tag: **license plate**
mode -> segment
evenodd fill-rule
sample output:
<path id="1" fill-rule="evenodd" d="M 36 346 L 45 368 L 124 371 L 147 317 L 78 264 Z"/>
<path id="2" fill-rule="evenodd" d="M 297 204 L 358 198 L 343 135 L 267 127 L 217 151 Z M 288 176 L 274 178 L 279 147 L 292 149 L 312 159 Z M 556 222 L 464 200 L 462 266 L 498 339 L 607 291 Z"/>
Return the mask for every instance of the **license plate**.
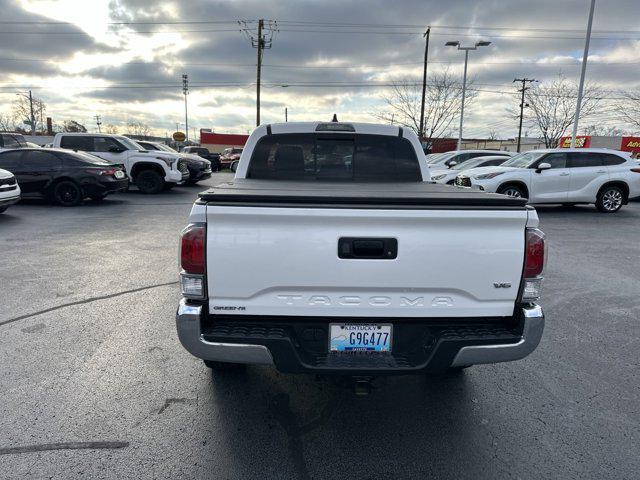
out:
<path id="1" fill-rule="evenodd" d="M 123 171 L 116 171 L 114 176 L 115 176 L 116 179 L 122 179 L 126 176 L 125 175 Z"/>
<path id="2" fill-rule="evenodd" d="M 330 352 L 391 352 L 392 330 L 392 324 L 330 324 L 329 347 Z"/>

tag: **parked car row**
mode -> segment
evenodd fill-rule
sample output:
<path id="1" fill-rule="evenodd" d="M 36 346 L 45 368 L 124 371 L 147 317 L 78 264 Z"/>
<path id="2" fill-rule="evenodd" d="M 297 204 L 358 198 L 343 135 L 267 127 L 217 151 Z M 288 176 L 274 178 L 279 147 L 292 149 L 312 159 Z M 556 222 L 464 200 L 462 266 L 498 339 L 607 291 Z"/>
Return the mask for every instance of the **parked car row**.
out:
<path id="1" fill-rule="evenodd" d="M 616 212 L 631 199 L 640 197 L 640 165 L 627 153 L 613 150 L 588 148 L 590 149 L 546 149 L 531 151 L 519 154 L 496 166 L 486 166 L 464 170 L 455 177 L 455 186 L 476 187 L 482 191 L 499 193 L 511 196 L 528 198 L 531 204 L 594 204 L 601 212 L 608 213 Z"/>
<path id="2" fill-rule="evenodd" d="M 110 194 L 127 190 L 130 184 L 135 185 L 141 192 L 151 194 L 167 190 L 181 183 L 194 184 L 211 176 L 213 170 L 211 161 L 193 153 L 176 151 L 168 146 L 155 142 L 136 142 L 122 135 L 79 133 L 58 133 L 51 146 L 31 148 L 20 134 L 2 133 L 0 139 L 0 213 L 22 198 L 43 197 L 63 206 L 77 205 L 87 198 L 98 201 Z M 219 162 L 215 159 L 215 170 L 219 169 Z"/>

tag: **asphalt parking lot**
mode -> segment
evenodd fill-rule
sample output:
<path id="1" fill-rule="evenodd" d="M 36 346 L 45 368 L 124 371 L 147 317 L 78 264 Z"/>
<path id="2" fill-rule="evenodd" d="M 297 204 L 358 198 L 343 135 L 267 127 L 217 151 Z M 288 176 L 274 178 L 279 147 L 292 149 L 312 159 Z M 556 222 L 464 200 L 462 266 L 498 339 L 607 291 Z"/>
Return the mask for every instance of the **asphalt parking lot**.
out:
<path id="1" fill-rule="evenodd" d="M 540 347 L 525 360 L 509 364 L 473 367 L 460 376 L 433 378 L 414 376 L 377 379 L 371 396 L 356 398 L 348 382 L 305 375 L 282 375 L 267 367 L 249 367 L 245 373 L 213 378 L 209 370 L 180 346 L 175 333 L 174 314 L 179 297 L 177 281 L 177 239 L 200 186 L 178 188 L 153 197 L 132 192 L 76 208 L 62 208 L 39 202 L 22 203 L 0 215 L 0 291 L 0 478 L 367 478 L 564 478 L 637 478 L 640 470 L 640 321 L 640 203 L 633 203 L 614 215 L 600 214 L 592 207 L 539 207 L 540 223 L 551 242 L 543 299 L 548 324 Z M 211 185 L 231 176 L 219 173 L 205 183 Z"/>

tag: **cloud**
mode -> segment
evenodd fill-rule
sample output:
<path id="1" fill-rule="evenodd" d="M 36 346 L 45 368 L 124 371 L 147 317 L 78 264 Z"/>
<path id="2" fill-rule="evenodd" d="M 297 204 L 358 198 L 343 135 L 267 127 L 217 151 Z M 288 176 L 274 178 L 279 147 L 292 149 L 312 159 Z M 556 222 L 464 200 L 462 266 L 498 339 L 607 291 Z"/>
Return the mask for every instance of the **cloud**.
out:
<path id="1" fill-rule="evenodd" d="M 443 45 L 448 39 L 469 43 L 481 38 L 492 40 L 492 45 L 470 53 L 469 70 L 482 92 L 469 108 L 465 123 L 471 133 L 479 137 L 492 124 L 511 136 L 517 126 L 506 110 L 518 102 L 512 80 L 522 75 L 548 81 L 562 71 L 570 78 L 578 78 L 588 6 L 547 0 L 537 2 L 485 0 L 454 0 L 447 2 L 412 0 L 389 2 L 385 0 L 323 1 L 284 0 L 267 4 L 258 0 L 215 1 L 203 0 L 152 2 L 148 0 L 112 0 L 109 5 L 110 21 L 138 23 L 111 26 L 117 41 L 105 44 L 82 32 L 83 25 L 28 25 L 10 27 L 40 32 L 69 31 L 75 35 L 1 35 L 0 57 L 38 58 L 52 61 L 0 61 L 7 80 L 37 82 L 53 76 L 88 78 L 86 88 L 74 87 L 75 96 L 43 92 L 51 106 L 62 112 L 74 112 L 74 102 L 89 110 L 106 109 L 121 120 L 134 112 L 161 131 L 182 118 L 180 75 L 187 72 L 190 82 L 190 124 L 240 132 L 255 124 L 255 52 L 237 20 L 263 18 L 277 20 L 272 48 L 264 52 L 262 115 L 264 121 L 282 121 L 284 107 L 290 108 L 290 119 L 326 118 L 335 112 L 359 120 L 375 121 L 369 113 L 382 106 L 384 88 L 360 87 L 358 83 L 409 78 L 420 81 L 424 41 L 421 33 L 432 24 L 429 73 L 448 68 L 461 77 L 463 54 Z M 608 90 L 638 87 L 637 66 L 629 62 L 640 62 L 640 43 L 637 35 L 615 33 L 636 28 L 632 21 L 620 21 L 636 9 L 636 0 L 622 0 L 597 10 L 589 78 Z M 46 20 L 46 11 L 30 14 L 9 0 L 0 0 L 3 19 L 29 21 Z M 75 63 L 73 73 L 66 62 L 75 56 L 86 58 L 86 65 Z M 305 83 L 321 83 L 334 86 L 304 87 Z M 333 23 L 369 25 L 331 27 Z M 399 30 L 388 25 L 417 25 Z M 245 24 L 255 36 L 255 22 Z M 502 28 L 477 30 L 487 26 Z M 152 22 L 175 22 L 164 25 Z"/>

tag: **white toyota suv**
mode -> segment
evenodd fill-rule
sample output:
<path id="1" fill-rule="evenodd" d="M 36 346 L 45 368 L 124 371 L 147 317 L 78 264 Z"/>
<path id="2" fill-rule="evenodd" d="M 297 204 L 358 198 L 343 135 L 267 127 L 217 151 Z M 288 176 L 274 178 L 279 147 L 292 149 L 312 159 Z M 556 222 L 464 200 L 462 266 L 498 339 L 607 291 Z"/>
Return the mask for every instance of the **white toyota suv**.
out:
<path id="1" fill-rule="evenodd" d="M 640 167 L 627 153 L 605 149 L 544 149 L 520 153 L 499 166 L 476 168 L 464 171 L 456 177 L 455 185 L 468 187 L 476 186 L 485 191 L 499 193 L 517 197 L 527 197 L 531 204 L 555 203 L 572 205 L 577 204 L 594 204 L 601 212 L 612 213 L 617 211 L 632 198 L 640 197 Z"/>
<path id="2" fill-rule="evenodd" d="M 80 133 L 59 133 L 54 137 L 53 147 L 87 152 L 115 164 L 122 164 L 131 180 L 142 193 L 159 193 L 164 189 L 168 189 L 189 178 L 189 172 L 185 161 L 176 153 L 146 150 L 134 141 L 124 136 L 119 135 Z"/>

